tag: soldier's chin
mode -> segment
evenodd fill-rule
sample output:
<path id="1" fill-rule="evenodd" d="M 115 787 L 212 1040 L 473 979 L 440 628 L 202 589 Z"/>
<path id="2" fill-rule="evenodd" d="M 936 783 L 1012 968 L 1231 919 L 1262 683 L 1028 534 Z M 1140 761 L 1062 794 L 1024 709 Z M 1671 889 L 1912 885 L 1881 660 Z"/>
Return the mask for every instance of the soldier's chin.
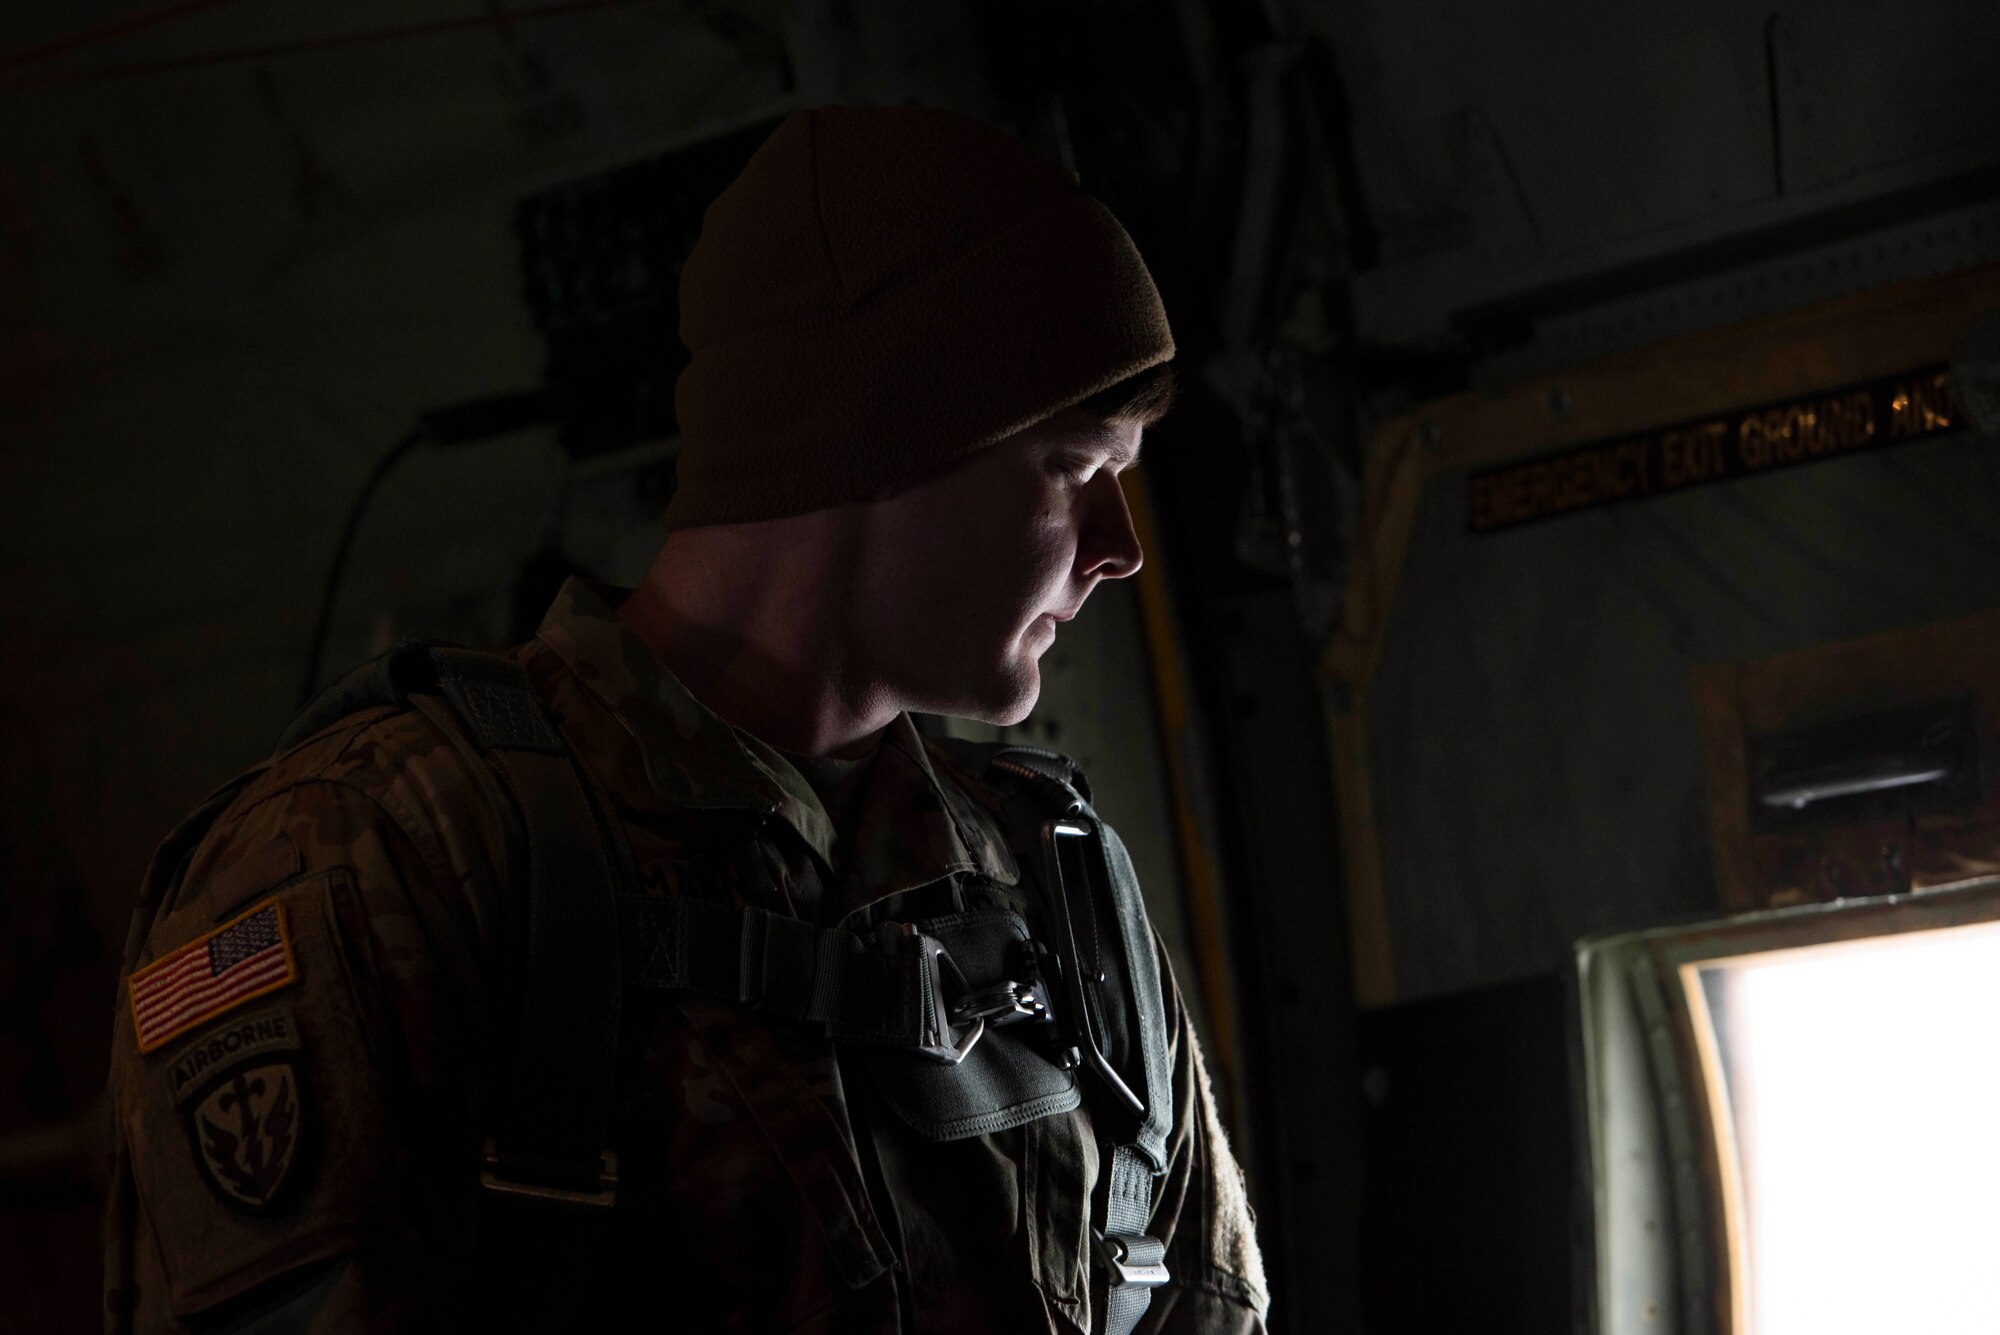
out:
<path id="1" fill-rule="evenodd" d="M 936 712 L 998 726 L 1013 726 L 1028 718 L 1038 700 L 1040 687 L 1039 666 L 1035 659 L 1027 658 L 977 684 L 973 691 Z"/>

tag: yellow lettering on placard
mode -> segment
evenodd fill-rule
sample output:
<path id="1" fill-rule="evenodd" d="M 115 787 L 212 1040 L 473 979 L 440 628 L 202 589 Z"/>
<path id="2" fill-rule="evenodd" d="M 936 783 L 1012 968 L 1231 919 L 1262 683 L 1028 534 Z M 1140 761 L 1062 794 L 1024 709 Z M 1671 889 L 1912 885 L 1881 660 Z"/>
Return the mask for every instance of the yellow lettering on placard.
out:
<path id="1" fill-rule="evenodd" d="M 1779 434 L 1781 438 L 1780 451 L 1788 462 L 1795 462 L 1806 456 L 1808 444 L 1816 422 L 1815 415 L 1809 406 L 1794 404 L 1783 409 L 1783 426 Z"/>
<path id="2" fill-rule="evenodd" d="M 1947 432 L 1958 425 L 1958 418 L 1952 417 L 1952 378 L 1945 372 L 1938 372 L 1930 381 L 1925 411 L 1930 417 L 1930 427 L 1937 432 Z"/>
<path id="3" fill-rule="evenodd" d="M 1509 522 L 1519 522 L 1533 517 L 1533 501 L 1530 493 L 1531 477 L 1528 469 L 1517 468 L 1503 476 L 1503 487 L 1506 500 L 1506 513 Z"/>
<path id="4" fill-rule="evenodd" d="M 1472 528 L 1495 528 L 1659 490 L 1673 490 L 1867 447 L 1885 428 L 1893 441 L 1925 436 L 1957 427 L 1946 372 L 1937 371 L 1907 378 L 1894 387 L 1886 425 L 1876 418 L 1876 389 L 1852 389 L 1817 399 L 1803 399 L 1624 440 L 1578 449 L 1473 479 L 1469 491 Z"/>
<path id="5" fill-rule="evenodd" d="M 1919 384 L 1919 397 L 1924 415 L 1925 428 L 1930 431 L 1940 431 L 1950 429 L 1955 425 L 1949 393 L 1948 373 L 1938 372 Z"/>
<path id="6" fill-rule="evenodd" d="M 1531 462 L 1473 479 L 1470 485 L 1471 526 L 1475 531 L 1508 525 L 1620 498 L 1648 489 L 1649 438 L 1640 438 L 1583 450 L 1577 453 Z"/>
<path id="7" fill-rule="evenodd" d="M 1948 373 L 1940 372 L 1900 383 L 1891 401 L 1891 439 L 1905 439 L 1950 429 L 1954 424 L 1948 389 Z"/>
<path id="8" fill-rule="evenodd" d="M 1906 385 L 1899 385 L 1890 402 L 1891 416 L 1891 440 L 1904 438 L 1911 434 L 1911 399 Z"/>
<path id="9" fill-rule="evenodd" d="M 1469 483 L 1470 526 L 1473 531 L 1480 531 L 1491 527 L 1493 522 L 1492 505 L 1492 479 L 1487 477 L 1474 477 Z"/>
<path id="10" fill-rule="evenodd" d="M 1648 438 L 1623 442 L 1618 448 L 1621 464 L 1621 477 L 1625 476 L 1624 470 L 1629 469 L 1629 477 L 1621 494 L 1643 493 L 1651 489 L 1648 467 L 1651 453 Z"/>
<path id="11" fill-rule="evenodd" d="M 1683 436 L 1679 431 L 1666 431 L 1661 436 L 1661 457 L 1662 477 L 1665 485 L 1671 488 L 1683 485 L 1688 481 L 1688 470 L 1683 458 Z"/>
<path id="12" fill-rule="evenodd" d="M 1597 498 L 1623 496 L 1628 488 L 1621 475 L 1619 452 L 1613 447 L 1592 452 L 1588 457 L 1592 491 Z"/>
<path id="13" fill-rule="evenodd" d="M 1816 402 L 1804 401 L 1744 416 L 1738 431 L 1739 456 L 1747 472 L 1862 446 L 1874 438 L 1876 431 L 1872 396 L 1865 390 Z M 1906 406 L 1896 407 L 1898 424 L 1915 410 Z M 1906 396 L 1900 392 L 1895 403 L 1905 405 Z"/>
<path id="14" fill-rule="evenodd" d="M 1753 471 L 1767 466 L 1769 459 L 1768 443 L 1764 436 L 1761 418 L 1755 414 L 1745 415 L 1740 424 L 1738 435 L 1738 453 L 1746 469 Z"/>
<path id="15" fill-rule="evenodd" d="M 1662 433 L 1662 480 L 1664 485 L 1671 488 L 1700 482 L 1725 475 L 1728 470 L 1724 441 L 1729 429 L 1727 421 L 1715 421 Z"/>
<path id="16" fill-rule="evenodd" d="M 1530 513 L 1537 516 L 1549 513 L 1556 506 L 1556 493 L 1555 478 L 1549 463 L 1540 463 L 1529 468 L 1527 486 L 1528 506 Z"/>
<path id="17" fill-rule="evenodd" d="M 1846 446 L 1850 448 L 1861 446 L 1874 438 L 1876 428 L 1875 424 L 1873 395 L 1865 391 L 1858 391 L 1847 396 L 1844 402 L 1844 417 L 1847 424 Z"/>

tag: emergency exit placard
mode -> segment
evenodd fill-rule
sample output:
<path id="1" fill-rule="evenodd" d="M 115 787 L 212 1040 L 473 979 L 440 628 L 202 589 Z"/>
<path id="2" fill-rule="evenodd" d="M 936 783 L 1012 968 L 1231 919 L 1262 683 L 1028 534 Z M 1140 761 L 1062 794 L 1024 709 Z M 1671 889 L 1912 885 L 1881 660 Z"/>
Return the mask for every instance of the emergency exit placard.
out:
<path id="1" fill-rule="evenodd" d="M 1637 500 L 1915 440 L 1958 429 L 1944 365 L 1932 365 L 1894 376 L 1842 387 L 1807 397 L 1768 403 L 1571 448 L 1533 459 L 1472 473 L 1467 484 L 1467 528 L 1474 533 L 1490 532 L 1585 509 Z"/>

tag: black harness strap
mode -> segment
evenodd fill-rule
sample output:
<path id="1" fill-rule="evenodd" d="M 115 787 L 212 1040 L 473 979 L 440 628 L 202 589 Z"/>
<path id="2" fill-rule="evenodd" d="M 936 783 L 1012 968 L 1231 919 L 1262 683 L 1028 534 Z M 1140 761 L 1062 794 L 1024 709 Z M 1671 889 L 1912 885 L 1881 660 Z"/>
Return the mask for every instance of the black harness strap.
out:
<path id="1" fill-rule="evenodd" d="M 952 1043 L 951 1024 L 939 981 L 938 941 L 918 933 L 871 938 L 854 932 L 823 928 L 763 910 L 688 898 L 626 895 L 620 905 L 627 985 L 652 989 L 699 991 L 779 1018 L 827 1024 L 835 1039 L 934 1051 Z"/>
<path id="2" fill-rule="evenodd" d="M 616 1162 L 605 1141 L 614 1089 L 621 988 L 617 909 L 623 864 L 614 835 L 595 805 L 568 749 L 521 665 L 500 655 L 414 642 L 365 663 L 322 692 L 280 739 L 281 751 L 360 709 L 383 705 L 415 707 L 458 749 L 502 827 L 504 868 L 496 936 L 501 949 L 503 1033 L 512 1037 L 499 1104 L 482 1151 L 476 1308 L 493 1328 L 556 1330 L 568 1325 L 588 1286 L 616 1194 Z"/>
<path id="3" fill-rule="evenodd" d="M 526 967 L 522 926 L 529 916 L 523 898 L 527 885 L 527 838 L 519 811 L 480 749 L 465 732 L 456 715 L 440 695 L 426 691 L 410 695 L 407 701 L 449 740 L 460 755 L 482 797 L 500 825 L 502 842 L 498 899 L 474 896 L 471 904 L 484 932 L 495 942 L 501 977 L 508 983 L 497 991 L 507 1016 L 505 1032 L 512 1032 L 511 1005 L 505 1003 L 514 982 L 522 977 Z"/>
<path id="4" fill-rule="evenodd" d="M 527 895 L 522 978 L 511 1068 L 501 1113 L 488 1146 L 483 1182 L 494 1192 L 534 1195 L 544 1201 L 609 1205 L 615 1194 L 615 1169 L 604 1145 L 615 1074 L 621 984 L 617 934 L 618 875 L 602 825 L 569 753 L 518 662 L 454 648 L 433 651 L 440 687 L 514 800 L 526 833 Z"/>
<path id="5" fill-rule="evenodd" d="M 514 880 L 502 938 L 504 957 L 518 966 L 511 1018 L 513 1041 L 501 1100 L 482 1153 L 478 1299 L 491 1324 L 555 1331 L 570 1322 L 600 1256 L 617 1190 L 617 1163 L 605 1142 L 615 1083 L 621 980 L 616 938 L 620 864 L 608 848 L 612 836 L 522 666 L 510 659 L 455 648 L 431 651 L 438 687 L 520 815 L 525 876 Z"/>

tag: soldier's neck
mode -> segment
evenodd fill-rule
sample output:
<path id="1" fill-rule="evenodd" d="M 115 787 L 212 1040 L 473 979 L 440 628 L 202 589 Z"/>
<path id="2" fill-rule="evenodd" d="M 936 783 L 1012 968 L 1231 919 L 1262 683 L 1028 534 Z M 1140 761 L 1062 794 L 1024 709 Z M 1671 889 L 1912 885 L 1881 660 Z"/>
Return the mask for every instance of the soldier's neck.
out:
<path id="1" fill-rule="evenodd" d="M 867 755 L 902 705 L 855 669 L 836 591 L 826 586 L 839 576 L 809 554 L 792 550 L 789 560 L 774 561 L 790 545 L 767 534 L 746 535 L 732 530 L 765 527 L 744 525 L 674 535 L 646 576 L 617 610 L 620 618 L 695 698 L 721 718 L 783 751 L 809 756 Z"/>

